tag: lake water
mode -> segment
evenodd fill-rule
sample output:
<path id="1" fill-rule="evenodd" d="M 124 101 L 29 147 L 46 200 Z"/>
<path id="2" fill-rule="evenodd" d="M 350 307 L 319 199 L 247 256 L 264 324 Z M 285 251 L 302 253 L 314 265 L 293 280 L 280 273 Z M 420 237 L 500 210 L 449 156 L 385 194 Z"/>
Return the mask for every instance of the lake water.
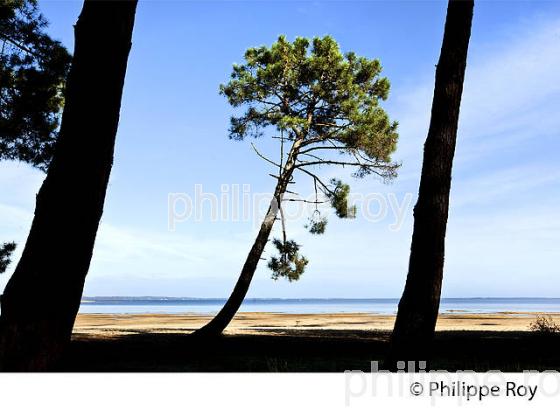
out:
<path id="1" fill-rule="evenodd" d="M 225 299 L 162 298 L 94 297 L 83 298 L 79 313 L 161 313 L 178 314 L 182 313 L 211 314 L 216 313 L 225 304 Z M 246 299 L 241 307 L 240 312 L 308 313 L 345 313 L 360 312 L 380 314 L 394 314 L 397 309 L 398 299 Z M 534 312 L 560 312 L 560 298 L 443 298 L 441 304 L 440 313 L 489 313 L 513 311 Z"/>

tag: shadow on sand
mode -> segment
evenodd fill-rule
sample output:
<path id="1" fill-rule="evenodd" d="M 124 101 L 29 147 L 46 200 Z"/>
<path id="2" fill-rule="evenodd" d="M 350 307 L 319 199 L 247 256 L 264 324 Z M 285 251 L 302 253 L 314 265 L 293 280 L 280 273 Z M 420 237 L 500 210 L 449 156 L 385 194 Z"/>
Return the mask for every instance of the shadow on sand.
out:
<path id="1" fill-rule="evenodd" d="M 257 335 L 227 335 L 210 341 L 194 338 L 184 333 L 148 333 L 144 332 L 106 337 L 76 334 L 60 369 L 64 371 L 145 371 L 218 372 L 340 372 L 346 370 L 371 371 L 371 361 L 382 361 L 388 347 L 389 332 L 299 329 L 295 330 L 263 330 Z M 510 371 L 560 369 L 559 335 L 542 335 L 530 332 L 444 331 L 437 333 L 434 343 L 434 353 L 431 362 L 431 368 L 451 371 L 462 370 L 486 371 L 491 370 Z"/>

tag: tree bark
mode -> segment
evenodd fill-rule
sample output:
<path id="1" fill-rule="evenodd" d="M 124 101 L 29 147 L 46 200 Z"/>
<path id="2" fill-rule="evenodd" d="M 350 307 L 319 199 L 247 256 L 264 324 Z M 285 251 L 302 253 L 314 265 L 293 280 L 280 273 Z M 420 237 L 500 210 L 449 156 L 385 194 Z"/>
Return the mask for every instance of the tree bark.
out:
<path id="1" fill-rule="evenodd" d="M 84 282 L 91 259 L 96 235 L 103 208 L 112 162 L 123 88 L 131 40 L 137 1 L 108 1 L 86 0 L 75 28 L 75 50 L 67 84 L 62 122 L 53 160 L 36 200 L 36 207 L 31 229 L 21 258 L 2 296 L 2 309 L 0 321 L 0 369 L 11 371 L 28 371 L 53 370 L 69 341 L 82 296 Z"/>
<path id="2" fill-rule="evenodd" d="M 296 159 L 303 140 L 299 139 L 294 142 L 287 159 L 282 175 L 278 180 L 272 200 L 254 243 L 248 255 L 237 282 L 232 292 L 225 305 L 213 319 L 207 324 L 198 330 L 194 332 L 193 336 L 212 337 L 219 336 L 229 324 L 239 309 L 249 289 L 251 282 L 268 240 L 273 226 L 278 214 L 283 196 L 293 173 Z"/>
<path id="3" fill-rule="evenodd" d="M 398 312 L 391 340 L 391 361 L 400 360 L 427 360 L 429 353 L 429 346 L 434 334 L 439 307 L 444 265 L 444 247 L 448 214 L 452 167 L 455 149 L 459 114 L 474 5 L 474 0 L 449 0 L 442 47 L 436 71 L 435 84 L 430 126 L 424 148 L 424 155 L 418 200 L 414 209 L 414 225 L 408 274 L 404 291 L 398 307 Z"/>

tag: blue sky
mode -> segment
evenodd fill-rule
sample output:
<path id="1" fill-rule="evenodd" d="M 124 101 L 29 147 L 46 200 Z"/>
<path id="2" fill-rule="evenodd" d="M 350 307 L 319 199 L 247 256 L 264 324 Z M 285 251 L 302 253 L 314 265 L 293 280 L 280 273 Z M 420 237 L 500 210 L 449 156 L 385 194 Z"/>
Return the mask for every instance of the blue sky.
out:
<path id="1" fill-rule="evenodd" d="M 435 67 L 441 46 L 446 1 L 344 1 L 239 1 L 140 1 L 125 88 L 113 171 L 96 247 L 85 289 L 85 295 L 141 295 L 226 297 L 230 292 L 256 233 L 255 221 L 211 220 L 208 207 L 202 209 L 202 220 L 191 219 L 177 224 L 172 232 L 168 226 L 168 193 L 194 194 L 196 183 L 206 192 L 220 194 L 222 185 L 248 184 L 252 194 L 273 191 L 272 169 L 255 155 L 248 142 L 228 141 L 227 128 L 232 110 L 216 90 L 228 78 L 232 63 L 240 61 L 246 47 L 273 43 L 279 34 L 310 37 L 331 34 L 344 50 L 380 60 L 393 87 L 385 108 L 400 124 L 400 143 L 394 158 L 403 164 L 398 178 L 388 186 L 374 179 L 350 180 L 346 171 L 324 169 L 325 178 L 338 174 L 351 183 L 354 193 L 393 201 L 404 209 L 397 229 L 391 207 L 383 218 L 383 202 L 373 201 L 354 221 L 331 219 L 324 237 L 314 237 L 304 231 L 305 217 L 289 222 L 290 235 L 303 245 L 303 252 L 311 261 L 299 283 L 273 282 L 264 262 L 260 264 L 249 297 L 400 297 L 405 282 L 412 227 L 412 206 L 416 200 L 423 146 L 429 121 Z M 560 237 L 560 138 L 560 80 L 560 2 L 549 1 L 480 1 L 476 2 L 453 178 L 443 292 L 444 297 L 497 296 L 560 296 L 558 249 Z M 0 241 L 16 240 L 22 247 L 30 226 L 35 196 L 44 175 L 23 164 L 4 162 L 0 166 Z M 72 49 L 74 25 L 82 5 L 78 1 L 42 1 L 39 5 L 51 24 L 48 32 Z M 274 154 L 271 142 L 256 140 L 259 149 Z M 297 178 L 303 192 L 308 192 L 309 180 Z M 1 290 L 12 270 L 0 277 Z"/>

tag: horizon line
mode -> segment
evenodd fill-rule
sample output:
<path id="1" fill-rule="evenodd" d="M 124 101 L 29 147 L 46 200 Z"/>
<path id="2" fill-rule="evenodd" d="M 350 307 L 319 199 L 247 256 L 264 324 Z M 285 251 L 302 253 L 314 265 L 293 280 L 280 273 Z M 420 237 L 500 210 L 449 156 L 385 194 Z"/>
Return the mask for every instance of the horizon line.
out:
<path id="1" fill-rule="evenodd" d="M 187 300 L 227 300 L 227 297 L 201 297 L 179 296 L 159 296 L 147 295 L 139 296 L 117 295 L 111 295 L 107 296 L 83 296 L 81 300 L 90 299 L 164 299 Z M 400 297 L 251 297 L 249 298 L 245 298 L 245 300 L 400 300 Z M 546 296 L 472 296 L 462 296 L 460 297 L 443 297 L 439 300 L 462 299 L 560 299 L 560 296 L 556 297 Z"/>

